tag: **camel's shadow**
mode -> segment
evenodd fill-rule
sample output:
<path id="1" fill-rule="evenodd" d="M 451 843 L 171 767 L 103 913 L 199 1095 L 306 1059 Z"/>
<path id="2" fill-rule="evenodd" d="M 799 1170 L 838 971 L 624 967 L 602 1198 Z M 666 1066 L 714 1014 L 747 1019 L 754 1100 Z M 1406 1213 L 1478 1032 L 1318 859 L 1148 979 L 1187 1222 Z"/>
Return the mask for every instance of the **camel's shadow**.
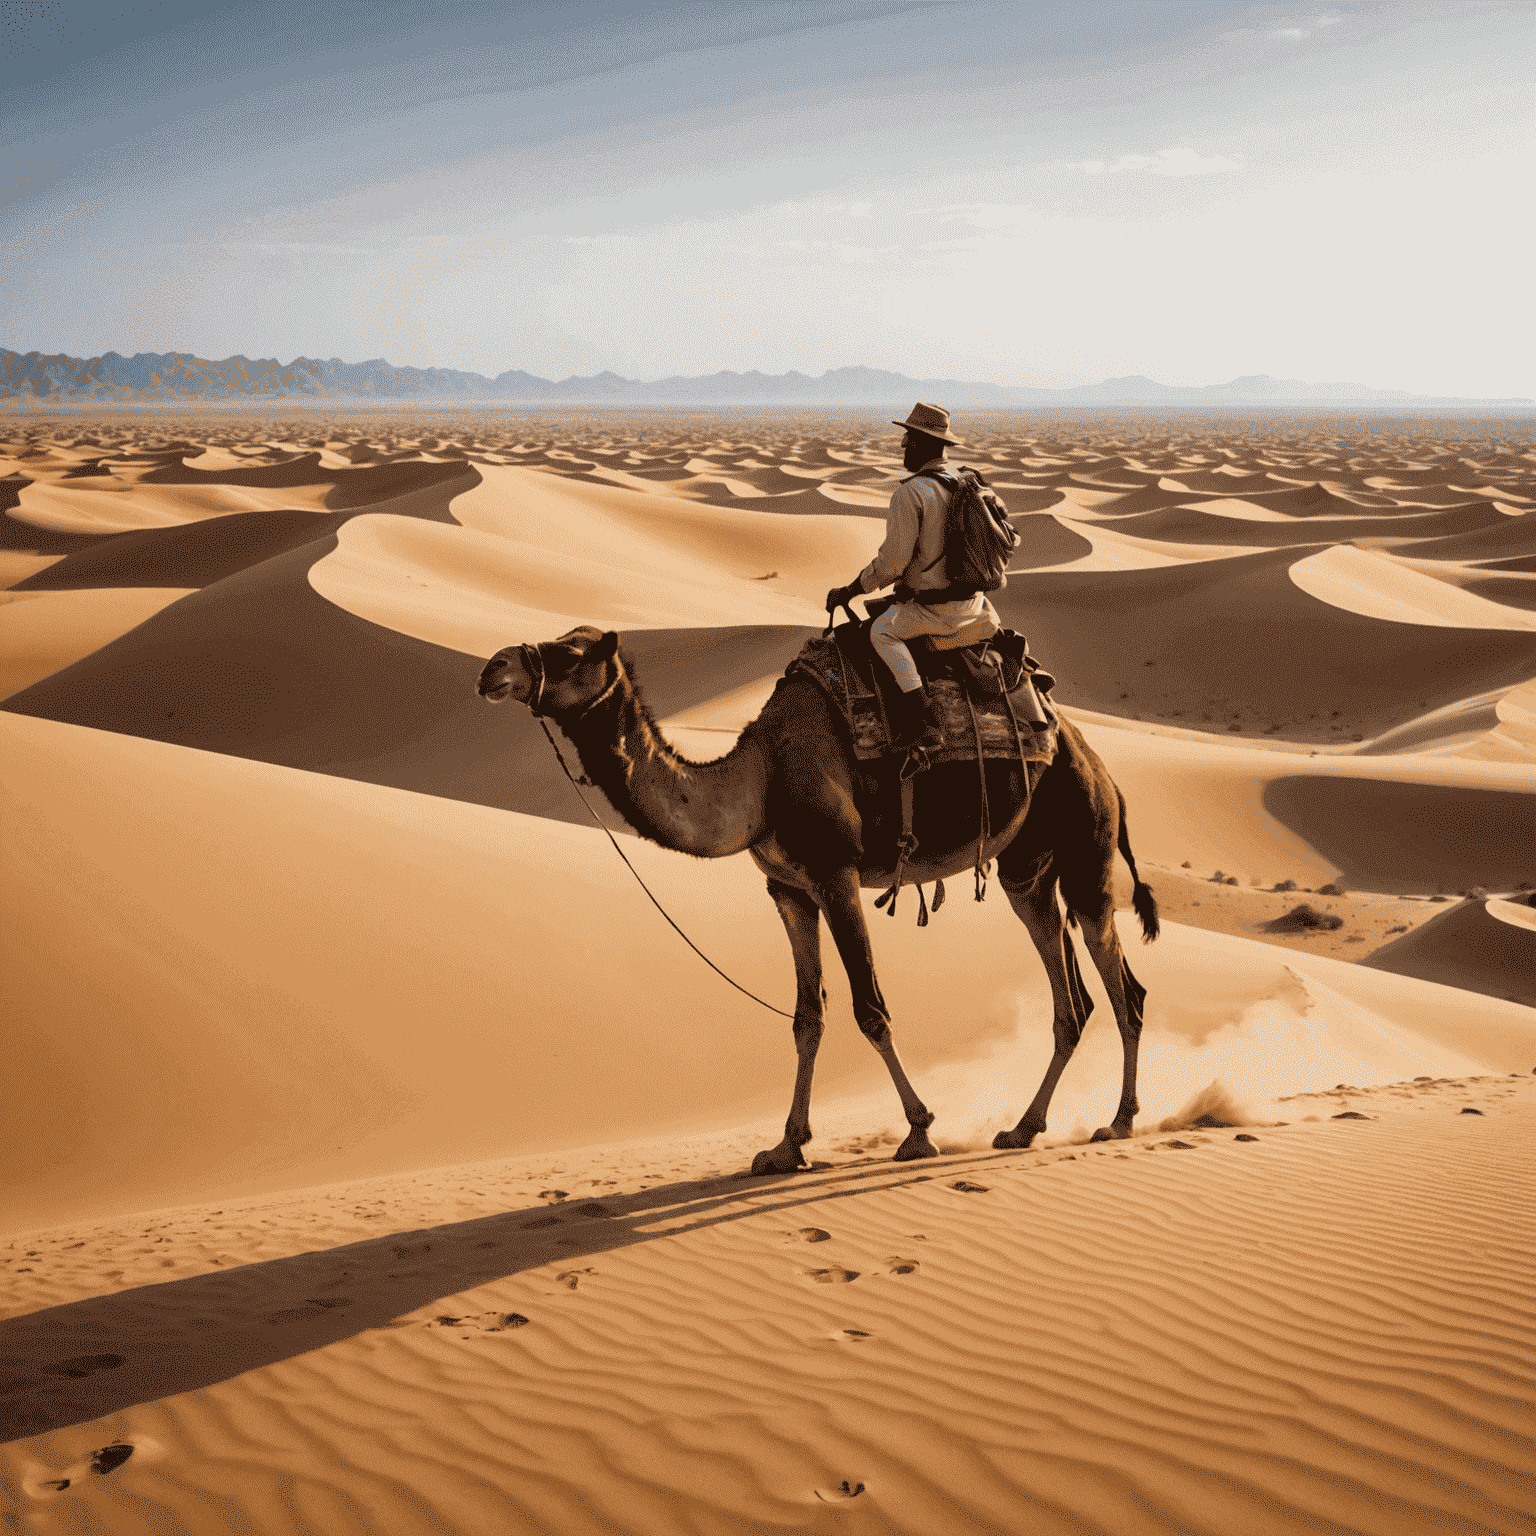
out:
<path id="1" fill-rule="evenodd" d="M 741 1218 L 928 1181 L 954 1169 L 999 1160 L 1018 1161 L 1030 1154 L 977 1152 L 906 1164 L 865 1158 L 797 1174 L 749 1178 L 739 1175 L 660 1186 L 632 1195 L 515 1210 L 87 1298 L 0 1322 L 0 1443 L 25 1438 L 83 1423 L 121 1409 L 206 1387 L 372 1330 L 421 1325 L 406 1315 L 474 1287 L 545 1265 L 578 1259 Z"/>

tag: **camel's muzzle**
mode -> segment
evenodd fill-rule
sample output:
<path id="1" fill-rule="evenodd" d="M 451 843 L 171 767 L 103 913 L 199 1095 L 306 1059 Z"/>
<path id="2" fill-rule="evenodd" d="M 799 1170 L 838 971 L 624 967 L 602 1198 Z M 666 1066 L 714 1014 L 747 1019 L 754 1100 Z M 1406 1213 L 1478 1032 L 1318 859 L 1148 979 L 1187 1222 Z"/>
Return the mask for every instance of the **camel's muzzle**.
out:
<path id="1" fill-rule="evenodd" d="M 524 703 L 531 694 L 531 685 L 524 669 L 519 665 L 516 657 L 499 654 L 487 663 L 478 678 L 477 691 L 481 697 L 492 703 L 499 703 L 513 697 Z M 523 684 L 523 692 L 518 692 L 518 684 Z"/>

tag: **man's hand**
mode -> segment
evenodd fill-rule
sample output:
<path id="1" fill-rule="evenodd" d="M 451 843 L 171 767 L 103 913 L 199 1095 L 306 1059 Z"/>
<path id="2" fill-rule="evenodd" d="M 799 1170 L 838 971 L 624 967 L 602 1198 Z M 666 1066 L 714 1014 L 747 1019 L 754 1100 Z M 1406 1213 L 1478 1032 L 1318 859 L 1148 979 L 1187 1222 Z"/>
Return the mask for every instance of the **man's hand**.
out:
<path id="1" fill-rule="evenodd" d="M 845 586 L 832 588 L 828 593 L 826 600 L 826 610 L 830 613 L 835 613 L 838 608 L 847 606 L 854 597 L 863 595 L 862 584 L 854 583 Z"/>

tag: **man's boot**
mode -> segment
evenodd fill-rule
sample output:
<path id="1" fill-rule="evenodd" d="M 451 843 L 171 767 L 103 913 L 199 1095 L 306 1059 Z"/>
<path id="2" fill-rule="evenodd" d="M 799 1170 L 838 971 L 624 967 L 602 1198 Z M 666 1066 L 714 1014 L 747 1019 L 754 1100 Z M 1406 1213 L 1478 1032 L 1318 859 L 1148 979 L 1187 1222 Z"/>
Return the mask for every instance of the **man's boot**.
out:
<path id="1" fill-rule="evenodd" d="M 918 746 L 929 752 L 943 748 L 942 712 L 937 699 L 925 685 L 902 694 L 892 722 L 894 733 L 892 744 L 893 751 L 902 752 Z"/>

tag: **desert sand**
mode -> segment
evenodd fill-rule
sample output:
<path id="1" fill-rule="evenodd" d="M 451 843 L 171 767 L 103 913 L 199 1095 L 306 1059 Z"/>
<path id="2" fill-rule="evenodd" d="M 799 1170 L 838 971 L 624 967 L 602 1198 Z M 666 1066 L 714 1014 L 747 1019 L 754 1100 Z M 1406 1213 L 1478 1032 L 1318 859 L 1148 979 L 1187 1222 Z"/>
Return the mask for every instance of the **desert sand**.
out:
<path id="1" fill-rule="evenodd" d="M 1096 976 L 1097 1008 L 1032 1151 L 994 1152 L 1050 1059 L 1050 997 L 1038 959 L 999 889 L 978 906 L 963 889 L 919 932 L 911 900 L 869 922 L 902 1056 L 936 1114 L 937 1161 L 891 1162 L 906 1124 L 832 962 L 808 1174 L 751 1178 L 752 1155 L 778 1138 L 795 1068 L 790 1030 L 689 954 L 594 827 L 528 711 L 475 697 L 484 658 L 587 622 L 615 630 L 669 739 L 700 762 L 725 753 L 823 616 L 822 595 L 870 558 L 902 466 L 888 415 L 669 412 L 17 417 L 0 423 L 0 750 L 7 1045 L 0 1241 L 0 1513 L 21 1532 L 213 1532 L 1494 1532 L 1531 1531 L 1536 1081 L 1536 438 L 1528 423 L 955 417 L 1024 540 L 999 607 L 1058 681 L 1054 694 L 1126 793 L 1132 844 L 1165 918 L 1154 946 L 1120 913 L 1121 942 L 1149 993 L 1136 1135 L 1090 1145 L 1118 1090 L 1119 1042 Z M 795 996 L 784 933 L 749 859 L 695 861 L 637 839 L 595 799 L 665 909 L 730 977 L 780 1009 Z"/>

